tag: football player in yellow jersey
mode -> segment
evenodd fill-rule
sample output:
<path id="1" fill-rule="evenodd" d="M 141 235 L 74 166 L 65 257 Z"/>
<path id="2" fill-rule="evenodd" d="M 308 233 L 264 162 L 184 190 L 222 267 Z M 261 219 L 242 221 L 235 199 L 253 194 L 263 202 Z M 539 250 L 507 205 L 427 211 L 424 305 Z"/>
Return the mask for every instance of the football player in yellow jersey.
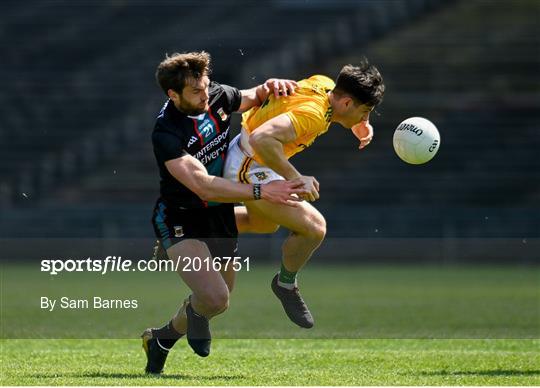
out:
<path id="1" fill-rule="evenodd" d="M 306 199 L 294 207 L 270 203 L 264 200 L 245 201 L 245 207 L 234 208 L 239 233 L 273 233 L 282 225 L 291 231 L 290 235 L 283 244 L 281 269 L 273 279 L 271 285 L 273 291 L 280 300 L 288 317 L 299 326 L 310 329 L 315 321 L 297 289 L 296 275 L 325 238 L 326 224 L 324 217 L 309 203 L 319 198 L 319 184 L 314 177 L 302 175 L 289 161 L 290 157 L 310 146 L 317 137 L 327 132 L 330 124 L 335 122 L 351 130 L 360 141 L 360 148 L 365 147 L 372 139 L 373 129 L 369 123 L 369 115 L 373 108 L 381 102 L 385 89 L 382 77 L 376 67 L 363 60 L 359 66 L 346 65 L 340 72 L 335 83 L 324 75 L 316 75 L 298 82 L 298 86 L 292 94 L 279 97 L 270 95 L 262 105 L 251 109 L 243 114 L 241 133 L 231 142 L 224 170 L 224 177 L 230 180 L 257 185 L 280 179 L 290 180 L 300 179 L 308 193 L 302 197 Z"/>

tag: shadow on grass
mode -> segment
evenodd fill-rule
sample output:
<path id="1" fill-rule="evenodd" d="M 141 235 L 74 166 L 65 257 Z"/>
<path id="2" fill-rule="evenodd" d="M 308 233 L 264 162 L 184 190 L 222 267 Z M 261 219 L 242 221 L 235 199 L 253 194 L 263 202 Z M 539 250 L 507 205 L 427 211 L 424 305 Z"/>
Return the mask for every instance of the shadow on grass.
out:
<path id="1" fill-rule="evenodd" d="M 494 376 L 492 377 L 501 376 L 540 376 L 540 370 L 529 370 L 501 369 L 496 369 L 494 370 L 465 371 L 450 371 L 446 370 L 436 371 L 430 371 L 415 373 L 420 375 L 427 376 L 457 376 L 461 375 L 472 376 Z"/>
<path id="2" fill-rule="evenodd" d="M 245 378 L 245 376 L 239 375 L 219 375 L 205 376 L 195 375 L 173 374 L 166 374 L 157 375 L 138 373 L 120 373 L 98 372 L 92 372 L 90 373 L 73 373 L 35 374 L 28 376 L 35 378 L 107 378 L 124 379 L 122 378 L 139 379 L 146 379 L 151 378 L 168 380 L 171 379 L 177 379 L 184 380 L 193 379 L 202 381 L 206 380 L 210 381 L 215 380 L 236 380 Z"/>

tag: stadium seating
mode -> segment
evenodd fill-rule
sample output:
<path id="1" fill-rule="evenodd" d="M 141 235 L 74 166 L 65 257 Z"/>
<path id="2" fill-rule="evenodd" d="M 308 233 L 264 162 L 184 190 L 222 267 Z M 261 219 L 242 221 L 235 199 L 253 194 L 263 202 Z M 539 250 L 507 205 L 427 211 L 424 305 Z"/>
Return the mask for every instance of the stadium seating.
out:
<path id="1" fill-rule="evenodd" d="M 334 76 L 344 62 L 355 62 L 363 54 L 380 67 L 388 86 L 384 103 L 371 118 L 376 130 L 375 140 L 364 153 L 356 151 L 356 139 L 347 131 L 335 125 L 308 150 L 294 159 L 301 171 L 318 177 L 324 190 L 318 206 L 329 221 L 329 237 L 356 236 L 529 236 L 537 234 L 540 223 L 538 204 L 540 192 L 539 180 L 531 181 L 531 173 L 538 172 L 538 71 L 540 42 L 532 15 L 539 10 L 536 1 L 520 1 L 509 7 L 495 2 L 415 1 L 317 2 L 299 6 L 298 2 L 274 1 L 262 7 L 251 1 L 238 1 L 232 7 L 216 7 L 216 1 L 197 2 L 197 7 L 167 1 L 126 3 L 122 2 L 28 2 L 29 7 L 13 2 L 3 2 L 0 18 L 5 35 L 11 37 L 0 78 L 3 86 L 0 96 L 0 149 L 3 161 L 0 171 L 1 236 L 113 236 L 148 237 L 152 233 L 149 222 L 150 212 L 158 191 L 158 178 L 149 138 L 155 115 L 164 99 L 153 79 L 154 67 L 166 52 L 205 49 L 213 54 L 215 80 L 247 88 L 272 75 L 298 78 L 317 72 Z M 392 131 L 402 119 L 416 115 L 428 117 L 438 125 L 442 135 L 441 153 L 427 166 L 410 167 L 397 159 L 391 148 Z"/>

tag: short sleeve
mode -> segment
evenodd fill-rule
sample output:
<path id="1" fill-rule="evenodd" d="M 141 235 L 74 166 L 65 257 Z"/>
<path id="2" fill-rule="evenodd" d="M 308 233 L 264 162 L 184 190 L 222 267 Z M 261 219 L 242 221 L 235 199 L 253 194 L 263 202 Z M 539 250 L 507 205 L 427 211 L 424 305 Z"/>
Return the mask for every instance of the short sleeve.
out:
<path id="1" fill-rule="evenodd" d="M 184 140 L 180 137 L 172 133 L 164 131 L 154 131 L 152 135 L 152 140 L 154 152 L 155 156 L 158 161 L 163 163 L 167 161 L 181 157 L 184 153 L 185 148 L 185 144 Z"/>
<path id="2" fill-rule="evenodd" d="M 226 85 L 221 85 L 222 89 L 223 88 L 226 99 L 226 107 L 225 107 L 229 114 L 238 111 L 240 107 L 242 98 L 241 93 L 237 88 Z"/>
<path id="3" fill-rule="evenodd" d="M 293 125 L 297 135 L 297 139 L 314 134 L 319 134 L 325 131 L 326 127 L 326 122 L 324 114 L 318 104 L 307 102 L 300 106 L 299 106 L 286 113 Z"/>

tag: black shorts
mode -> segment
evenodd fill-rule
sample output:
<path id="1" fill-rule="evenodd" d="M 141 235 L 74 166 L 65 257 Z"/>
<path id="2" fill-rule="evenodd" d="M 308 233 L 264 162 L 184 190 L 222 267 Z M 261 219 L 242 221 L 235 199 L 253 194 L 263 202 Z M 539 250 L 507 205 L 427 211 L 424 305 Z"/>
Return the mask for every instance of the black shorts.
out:
<path id="1" fill-rule="evenodd" d="M 161 246 L 165 251 L 174 244 L 186 239 L 194 239 L 202 241 L 206 243 L 213 257 L 233 256 L 237 249 L 238 233 L 234 213 L 234 204 L 223 204 L 216 206 L 210 206 L 206 208 L 182 209 L 167 206 L 164 201 L 160 198 L 156 203 L 153 213 L 152 222 L 155 234 L 159 241 Z"/>

